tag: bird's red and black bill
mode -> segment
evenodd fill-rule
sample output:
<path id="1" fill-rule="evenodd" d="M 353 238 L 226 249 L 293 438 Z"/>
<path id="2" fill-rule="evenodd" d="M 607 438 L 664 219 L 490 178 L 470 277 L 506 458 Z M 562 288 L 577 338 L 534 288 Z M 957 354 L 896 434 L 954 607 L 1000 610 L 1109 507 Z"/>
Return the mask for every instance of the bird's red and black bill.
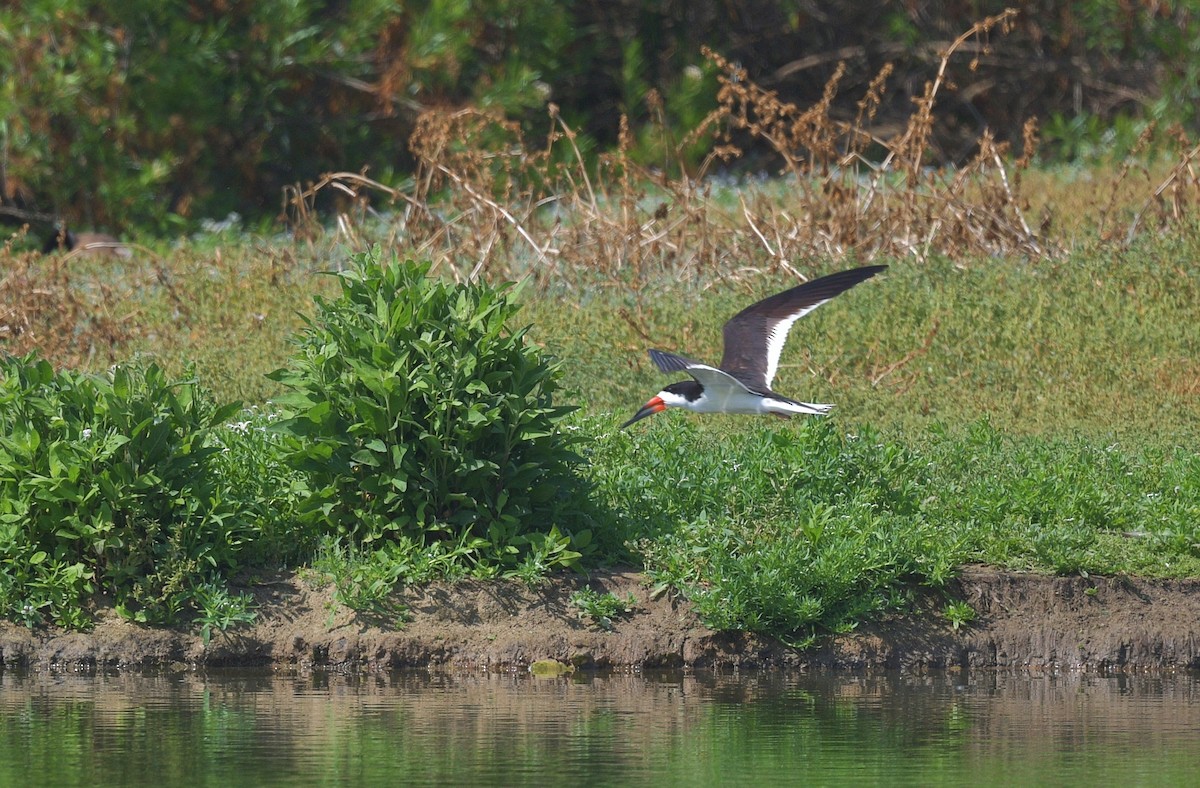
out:
<path id="1" fill-rule="evenodd" d="M 640 420 L 666 409 L 666 405 L 660 397 L 656 396 L 650 400 L 631 418 L 620 427 L 624 429 Z"/>

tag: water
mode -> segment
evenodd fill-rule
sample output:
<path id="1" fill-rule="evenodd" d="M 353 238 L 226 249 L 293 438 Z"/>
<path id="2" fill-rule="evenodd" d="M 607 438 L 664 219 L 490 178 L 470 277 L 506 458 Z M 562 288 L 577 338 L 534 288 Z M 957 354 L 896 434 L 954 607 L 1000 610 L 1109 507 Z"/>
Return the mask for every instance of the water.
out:
<path id="1" fill-rule="evenodd" d="M 157 675 L 48 675 L 0 672 L 0 786 L 37 785 L 219 786 L 320 785 L 685 785 L 844 784 L 947 785 L 1196 784 L 1200 777 L 1200 685 L 1194 675 L 1098 677 L 951 673 L 926 677 L 808 676 L 772 673 L 732 675 L 587 675 L 550 680 L 510 674 L 278 675 L 240 671 Z"/>

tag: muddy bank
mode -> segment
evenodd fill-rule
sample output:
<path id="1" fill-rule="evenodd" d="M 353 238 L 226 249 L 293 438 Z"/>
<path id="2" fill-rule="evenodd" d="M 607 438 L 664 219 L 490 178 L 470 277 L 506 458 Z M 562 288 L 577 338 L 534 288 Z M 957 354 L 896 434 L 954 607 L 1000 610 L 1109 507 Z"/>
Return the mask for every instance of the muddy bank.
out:
<path id="1" fill-rule="evenodd" d="M 331 589 L 314 587 L 292 574 L 265 580 L 251 589 L 260 608 L 256 624 L 214 635 L 206 647 L 196 629 L 158 629 L 123 621 L 112 611 L 102 611 L 93 630 L 85 633 L 27 629 L 7 623 L 0 624 L 0 664 L 45 669 L 189 667 L 270 665 L 282 669 L 342 669 L 375 670 L 411 667 L 522 669 L 538 659 L 555 659 L 591 669 L 782 667 L 806 669 L 925 670 L 964 666 L 974 669 L 1023 668 L 1097 672 L 1200 668 L 1200 580 L 1054 577 L 971 566 L 950 586 L 950 595 L 969 602 L 978 614 L 973 624 L 955 631 L 941 614 L 945 596 L 923 593 L 915 612 L 870 625 L 802 654 L 773 640 L 743 633 L 712 631 L 702 625 L 684 600 L 664 595 L 653 599 L 640 573 L 599 572 L 590 579 L 564 575 L 535 590 L 514 582 L 466 582 L 408 591 L 400 596 L 412 613 L 402 630 L 363 619 L 331 603 Z M 638 599 L 637 609 L 606 632 L 581 619 L 568 598 L 583 585 Z"/>

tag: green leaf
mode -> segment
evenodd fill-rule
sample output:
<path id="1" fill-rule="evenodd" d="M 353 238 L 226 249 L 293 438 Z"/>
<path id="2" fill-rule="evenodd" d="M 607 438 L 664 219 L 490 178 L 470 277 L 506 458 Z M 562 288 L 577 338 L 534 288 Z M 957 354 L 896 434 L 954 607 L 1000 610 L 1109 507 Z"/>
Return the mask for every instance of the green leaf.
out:
<path id="1" fill-rule="evenodd" d="M 364 449 L 352 453 L 351 458 L 353 462 L 370 467 L 377 467 L 381 464 L 375 452 Z"/>
<path id="2" fill-rule="evenodd" d="M 235 401 L 218 407 L 213 413 L 208 422 L 208 426 L 214 426 L 222 423 L 226 421 L 235 414 L 239 412 L 243 407 L 241 401 Z"/>

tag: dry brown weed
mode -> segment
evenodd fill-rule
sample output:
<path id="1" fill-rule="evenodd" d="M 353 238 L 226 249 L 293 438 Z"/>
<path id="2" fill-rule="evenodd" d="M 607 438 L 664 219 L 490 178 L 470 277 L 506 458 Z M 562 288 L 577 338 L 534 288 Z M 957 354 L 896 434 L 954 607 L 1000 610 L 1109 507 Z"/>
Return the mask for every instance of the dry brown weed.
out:
<path id="1" fill-rule="evenodd" d="M 651 280 L 658 274 L 711 280 L 769 266 L 802 276 L 812 258 L 848 259 L 1017 256 L 1032 259 L 1060 256 L 1066 247 L 1056 235 L 1055 208 L 1043 195 L 1027 196 L 1028 174 L 1037 150 L 1037 120 L 1026 122 L 1020 158 L 985 132 L 971 161 L 959 168 L 935 168 L 930 147 L 939 95 L 947 89 L 946 64 L 961 52 L 971 54 L 973 68 L 988 51 L 989 35 L 1007 30 L 1017 12 L 1011 9 L 976 23 L 943 50 L 936 73 L 916 99 L 908 124 L 891 132 L 871 126 L 893 70 L 886 65 L 871 82 L 852 122 L 835 119 L 829 112 L 844 69 L 836 69 L 820 100 L 808 108 L 796 106 L 755 84 L 738 65 L 709 50 L 703 54 L 719 69 L 718 109 L 670 146 L 676 162 L 656 169 L 633 159 L 634 136 L 623 118 L 617 148 L 591 162 L 577 135 L 550 104 L 545 139 L 530 143 L 517 124 L 479 109 L 435 110 L 422 115 L 409 143 L 419 167 L 409 186 L 394 189 L 359 173 L 334 173 L 285 195 L 286 211 L 297 230 L 321 233 L 316 199 L 339 194 L 335 231 L 357 247 L 376 239 L 427 259 L 460 280 L 484 274 L 549 283 L 560 273 L 622 282 Z M 1181 144 L 1180 161 L 1136 212 L 1129 204 L 1126 167 L 1112 182 L 1105 202 L 1103 189 L 1091 189 L 1089 209 L 1103 232 L 1119 211 L 1131 217 L 1127 238 L 1152 222 L 1179 222 L 1200 193 L 1193 164 L 1200 149 Z M 764 143 L 779 157 L 782 177 L 757 187 L 724 188 L 712 171 L 738 158 L 747 142 Z M 706 139 L 710 152 L 698 169 L 684 166 L 681 150 Z M 648 96 L 652 116 L 662 118 L 660 97 Z M 379 211 L 380 196 L 393 202 L 391 210 Z M 659 130 L 665 143 L 675 138 L 664 125 Z M 369 226 L 370 215 L 383 221 Z"/>

